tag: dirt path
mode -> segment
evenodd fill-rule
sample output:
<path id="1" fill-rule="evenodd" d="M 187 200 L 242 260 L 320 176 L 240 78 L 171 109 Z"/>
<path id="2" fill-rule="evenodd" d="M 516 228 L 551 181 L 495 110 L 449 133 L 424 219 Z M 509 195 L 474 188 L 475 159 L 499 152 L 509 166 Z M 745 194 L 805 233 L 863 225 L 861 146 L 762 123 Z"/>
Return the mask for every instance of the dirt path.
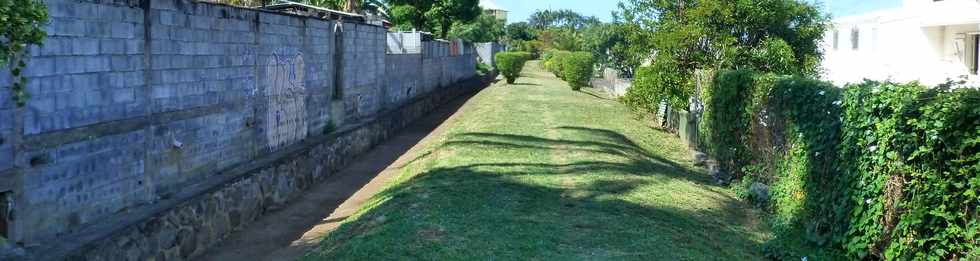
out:
<path id="1" fill-rule="evenodd" d="M 459 110 L 472 95 L 465 95 L 441 107 L 424 118 L 412 124 L 391 139 L 358 158 L 354 163 L 327 180 L 307 191 L 304 195 L 281 210 L 265 215 L 242 231 L 237 232 L 201 256 L 197 260 L 294 260 L 300 257 L 308 250 L 318 245 L 321 239 L 335 229 L 349 216 L 359 210 L 364 203 L 383 189 L 389 181 L 398 176 L 402 167 L 416 156 L 418 148 L 427 139 L 444 131 L 457 115 Z"/>

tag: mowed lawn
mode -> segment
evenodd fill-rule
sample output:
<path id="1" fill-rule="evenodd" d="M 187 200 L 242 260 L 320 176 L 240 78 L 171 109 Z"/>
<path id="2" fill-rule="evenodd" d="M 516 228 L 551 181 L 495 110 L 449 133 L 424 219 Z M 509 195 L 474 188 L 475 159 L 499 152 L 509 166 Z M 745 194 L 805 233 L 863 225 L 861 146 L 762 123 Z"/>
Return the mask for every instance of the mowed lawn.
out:
<path id="1" fill-rule="evenodd" d="M 447 130 L 428 140 L 414 160 L 404 166 L 402 175 L 362 210 L 325 239 L 317 249 L 307 254 L 302 260 L 725 260 L 763 260 L 761 244 L 771 236 L 756 210 L 738 199 L 726 188 L 715 186 L 704 171 L 694 167 L 689 152 L 676 137 L 650 127 L 649 121 L 639 120 L 624 106 L 593 89 L 576 92 L 531 61 L 516 85 L 506 85 L 503 80 L 477 94 L 462 109 L 462 115 L 451 120 Z"/>

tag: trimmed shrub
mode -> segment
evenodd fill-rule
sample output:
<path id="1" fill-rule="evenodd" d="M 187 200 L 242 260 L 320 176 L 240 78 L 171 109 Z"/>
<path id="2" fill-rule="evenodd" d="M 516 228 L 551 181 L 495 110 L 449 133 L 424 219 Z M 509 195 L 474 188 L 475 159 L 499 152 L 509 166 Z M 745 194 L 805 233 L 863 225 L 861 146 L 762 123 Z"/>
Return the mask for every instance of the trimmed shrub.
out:
<path id="1" fill-rule="evenodd" d="M 562 74 L 573 90 L 579 90 L 583 87 L 589 86 L 591 80 L 593 76 L 594 61 L 592 55 L 587 52 L 576 52 L 570 54 L 562 60 Z"/>
<path id="2" fill-rule="evenodd" d="M 520 75 L 526 62 L 530 56 L 528 53 L 516 52 L 502 52 L 495 55 L 497 69 L 505 78 L 508 84 L 513 84 Z"/>
<path id="3" fill-rule="evenodd" d="M 564 80 L 564 76 L 562 74 L 563 70 L 562 68 L 564 64 L 563 60 L 572 53 L 568 51 L 556 50 L 549 50 L 547 59 L 545 61 L 545 69 L 551 72 L 557 77 Z"/>
<path id="4" fill-rule="evenodd" d="M 517 55 L 526 62 L 534 59 L 534 55 L 533 54 L 528 52 L 520 51 L 521 52 L 516 52 Z"/>

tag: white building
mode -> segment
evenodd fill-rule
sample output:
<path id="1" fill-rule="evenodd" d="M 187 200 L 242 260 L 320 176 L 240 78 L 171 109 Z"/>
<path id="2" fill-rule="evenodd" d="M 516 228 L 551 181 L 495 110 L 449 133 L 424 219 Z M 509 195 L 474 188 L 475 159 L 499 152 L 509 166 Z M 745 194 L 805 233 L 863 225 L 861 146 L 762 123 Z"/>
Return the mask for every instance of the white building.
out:
<path id="1" fill-rule="evenodd" d="M 492 0 L 480 0 L 479 4 L 482 9 L 487 13 L 495 17 L 500 20 L 504 20 L 506 24 L 507 19 L 508 11 L 507 11 L 498 5 Z"/>
<path id="2" fill-rule="evenodd" d="M 827 32 L 824 42 L 825 58 L 823 65 L 825 78 L 837 84 L 859 82 L 866 78 L 874 80 L 919 81 L 924 84 L 933 85 L 965 76 L 976 86 L 980 81 L 978 74 L 980 35 L 980 0 L 905 0 L 900 8 L 861 15 L 835 19 L 833 28 Z"/>

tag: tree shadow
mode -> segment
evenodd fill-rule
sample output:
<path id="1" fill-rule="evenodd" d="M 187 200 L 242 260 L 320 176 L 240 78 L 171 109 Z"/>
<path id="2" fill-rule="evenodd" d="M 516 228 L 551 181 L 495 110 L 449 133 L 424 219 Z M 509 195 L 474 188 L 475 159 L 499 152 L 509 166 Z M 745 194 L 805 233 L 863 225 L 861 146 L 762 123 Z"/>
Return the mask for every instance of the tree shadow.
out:
<path id="1" fill-rule="evenodd" d="M 556 139 L 526 135 L 472 132 L 453 135 L 431 153 L 420 156 L 417 165 L 426 165 L 426 158 L 445 152 L 486 155 L 471 162 L 435 167 L 425 170 L 377 195 L 378 203 L 328 237 L 318 250 L 310 253 L 305 260 L 354 259 L 448 259 L 463 260 L 488 258 L 511 260 L 543 259 L 552 260 L 611 259 L 693 259 L 698 260 L 728 257 L 743 260 L 760 259 L 764 224 L 756 224 L 754 210 L 716 188 L 708 175 L 645 150 L 626 136 L 611 130 L 561 125 L 553 130 L 578 133 L 582 140 Z M 570 160 L 566 162 L 526 159 L 500 161 L 494 154 L 527 155 L 558 150 L 598 156 L 593 160 Z M 652 193 L 651 188 L 664 189 L 666 182 L 680 182 L 684 193 L 668 190 Z M 535 179 L 550 175 L 562 175 L 555 184 Z M 707 201 L 699 206 L 679 204 L 673 201 L 696 202 Z M 441 160 L 433 157 L 428 163 Z"/>
<path id="2" fill-rule="evenodd" d="M 598 99 L 604 100 L 615 101 L 616 99 L 605 97 L 601 95 L 594 93 L 594 91 L 590 91 L 586 90 L 583 89 L 578 92 L 583 93 Z M 592 87 L 593 90 L 598 90 L 594 87 Z"/>

